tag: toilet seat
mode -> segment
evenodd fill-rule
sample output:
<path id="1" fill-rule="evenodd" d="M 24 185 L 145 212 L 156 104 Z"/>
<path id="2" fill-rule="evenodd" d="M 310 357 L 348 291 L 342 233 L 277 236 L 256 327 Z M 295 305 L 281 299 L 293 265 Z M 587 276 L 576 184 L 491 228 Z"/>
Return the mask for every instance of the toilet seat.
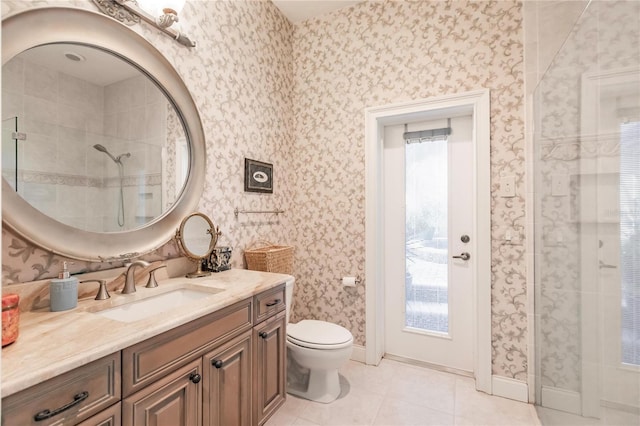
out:
<path id="1" fill-rule="evenodd" d="M 343 327 L 329 322 L 314 320 L 303 320 L 295 324 L 289 324 L 287 327 L 287 340 L 293 344 L 312 349 L 322 349 L 327 350 L 344 348 L 352 345 L 353 337 L 351 333 Z"/>

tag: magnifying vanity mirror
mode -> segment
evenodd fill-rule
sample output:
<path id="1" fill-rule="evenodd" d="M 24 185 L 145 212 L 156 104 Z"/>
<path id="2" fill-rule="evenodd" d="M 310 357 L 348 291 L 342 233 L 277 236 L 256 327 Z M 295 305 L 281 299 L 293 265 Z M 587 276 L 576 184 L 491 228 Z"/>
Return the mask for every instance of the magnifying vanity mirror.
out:
<path id="1" fill-rule="evenodd" d="M 45 249 L 64 256 L 89 261 L 121 260 L 142 255 L 158 248 L 170 240 L 182 219 L 195 209 L 203 189 L 205 168 L 205 139 L 197 108 L 182 79 L 165 57 L 150 43 L 126 26 L 98 13 L 75 8 L 52 7 L 27 10 L 2 20 L 2 214 L 4 223 L 17 234 Z"/>
<path id="2" fill-rule="evenodd" d="M 205 215 L 201 213 L 193 213 L 184 219 L 176 233 L 176 238 L 180 247 L 185 255 L 197 264 L 197 270 L 186 275 L 187 278 L 196 278 L 210 275 L 210 272 L 202 270 L 202 261 L 211 254 L 215 247 L 220 233 L 209 218 Z"/>

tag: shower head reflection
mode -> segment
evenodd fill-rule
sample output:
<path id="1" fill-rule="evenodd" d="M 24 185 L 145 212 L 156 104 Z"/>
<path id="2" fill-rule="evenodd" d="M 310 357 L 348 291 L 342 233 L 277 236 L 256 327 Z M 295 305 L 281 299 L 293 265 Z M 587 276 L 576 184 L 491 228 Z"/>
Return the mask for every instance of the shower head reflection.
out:
<path id="1" fill-rule="evenodd" d="M 124 153 L 116 157 L 113 156 L 107 149 L 107 148 L 100 144 L 94 144 L 93 148 L 108 155 L 115 163 L 122 165 L 121 158 L 124 157 L 130 158 L 131 154 L 129 153 Z"/>

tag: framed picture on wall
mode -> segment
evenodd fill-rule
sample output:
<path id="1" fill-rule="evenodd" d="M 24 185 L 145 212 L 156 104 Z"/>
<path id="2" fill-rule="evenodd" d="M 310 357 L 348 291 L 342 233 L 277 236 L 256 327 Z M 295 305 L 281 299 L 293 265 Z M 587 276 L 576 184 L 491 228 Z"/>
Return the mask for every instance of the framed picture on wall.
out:
<path id="1" fill-rule="evenodd" d="M 250 192 L 273 193 L 273 165 L 268 163 L 261 162 L 251 159 L 245 158 L 245 171 L 244 188 L 245 192 Z"/>

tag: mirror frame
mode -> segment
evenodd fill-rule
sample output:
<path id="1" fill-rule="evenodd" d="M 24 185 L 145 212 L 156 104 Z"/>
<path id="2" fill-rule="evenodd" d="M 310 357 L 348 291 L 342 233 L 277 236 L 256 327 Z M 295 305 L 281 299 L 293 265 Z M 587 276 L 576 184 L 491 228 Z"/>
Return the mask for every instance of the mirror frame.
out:
<path id="1" fill-rule="evenodd" d="M 188 176 L 180 194 L 169 210 L 140 228 L 128 231 L 102 233 L 86 231 L 63 224 L 43 214 L 19 196 L 3 178 L 2 183 L 2 220 L 7 227 L 25 239 L 46 250 L 65 257 L 94 262 L 120 261 L 140 256 L 157 249 L 171 240 L 181 220 L 196 208 L 204 188 L 206 151 L 204 131 L 196 105 L 186 85 L 168 60 L 149 42 L 134 31 L 113 19 L 89 10 L 65 7 L 44 7 L 18 12 L 2 20 L 2 66 L 22 51 L 41 45 L 59 43 L 74 43 L 99 48 L 133 65 L 155 82 L 174 106 L 182 122 L 190 148 Z"/>

